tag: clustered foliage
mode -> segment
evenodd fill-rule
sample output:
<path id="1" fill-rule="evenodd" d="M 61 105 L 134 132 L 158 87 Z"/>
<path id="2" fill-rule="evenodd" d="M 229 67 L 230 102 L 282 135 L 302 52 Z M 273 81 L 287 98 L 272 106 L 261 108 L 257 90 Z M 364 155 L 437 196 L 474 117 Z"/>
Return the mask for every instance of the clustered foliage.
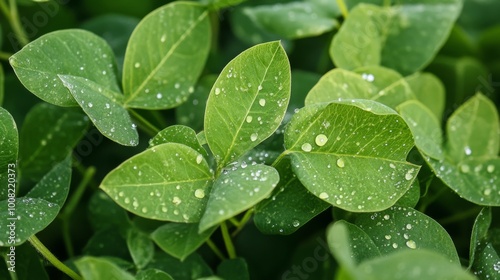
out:
<path id="1" fill-rule="evenodd" d="M 500 76 L 500 21 L 484 12 L 500 8 L 496 1 L 426 0 L 338 0 L 281 1 L 208 0 L 202 1 L 175 1 L 159 7 L 139 20 L 118 15 L 95 17 L 77 29 L 63 29 L 41 35 L 8 58 L 12 70 L 0 71 L 0 246 L 3 257 L 15 249 L 19 279 L 47 279 L 58 272 L 44 265 L 30 243 L 54 266 L 73 279 L 494 279 L 500 276 L 498 207 L 500 203 L 500 127 L 494 78 Z M 9 180 L 16 171 L 15 242 L 9 239 Z M 19 83 L 39 100 L 25 109 Z M 0 267 L 0 278 L 10 279 L 8 258 Z M 47 244 L 59 258 L 67 260 L 60 264 L 39 240 Z"/>

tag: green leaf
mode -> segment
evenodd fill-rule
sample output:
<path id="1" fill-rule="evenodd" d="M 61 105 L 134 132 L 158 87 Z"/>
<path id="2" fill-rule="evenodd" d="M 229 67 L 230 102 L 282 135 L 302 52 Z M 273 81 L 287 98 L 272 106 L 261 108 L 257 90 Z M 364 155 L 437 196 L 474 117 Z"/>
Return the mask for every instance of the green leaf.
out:
<path id="1" fill-rule="evenodd" d="M 176 119 L 178 124 L 188 126 L 195 130 L 195 131 L 199 131 L 203 129 L 206 104 L 210 91 L 218 76 L 213 75 L 209 75 L 201 78 L 196 87 L 194 92 L 189 97 L 187 101 L 176 108 Z"/>
<path id="2" fill-rule="evenodd" d="M 160 270 L 156 269 L 148 269 L 146 270 L 142 270 L 138 272 L 135 279 L 138 280 L 174 280 L 170 275 Z"/>
<path id="3" fill-rule="evenodd" d="M 462 4 L 460 0 L 442 0 L 438 1 L 420 0 L 412 0 L 390 7 L 380 7 L 368 4 L 360 4 L 354 7 L 336 35 L 335 35 L 330 48 L 330 54 L 336 67 L 347 69 L 354 69 L 361 66 L 378 65 L 383 65 L 396 70 L 405 75 L 413 73 L 425 67 L 433 58 L 444 43 L 452 27 L 460 12 Z"/>
<path id="4" fill-rule="evenodd" d="M 290 96 L 290 68 L 287 56 L 279 42 L 272 42 L 255 46 L 245 51 L 230 62 L 222 71 L 211 91 L 207 104 L 205 119 L 205 131 L 207 142 L 217 161 L 219 170 L 245 153 L 256 146 L 271 135 L 279 126 L 285 115 Z"/>
<path id="5" fill-rule="evenodd" d="M 239 39 L 249 45 L 254 45 L 259 44 L 264 42 L 268 42 L 280 39 L 278 35 L 271 33 L 267 31 L 258 23 L 256 19 L 247 14 L 246 11 L 247 7 L 236 7 L 230 14 L 231 28 L 232 26 L 233 31 L 238 38 Z M 288 42 L 284 41 L 283 44 L 286 46 Z"/>
<path id="6" fill-rule="evenodd" d="M 84 135 L 88 126 L 88 118 L 77 109 L 73 108 L 63 108 L 44 103 L 40 103 L 32 108 L 27 115 L 20 132 L 20 147 L 19 162 L 22 175 L 37 182 L 41 178 L 57 163 L 61 161 L 68 156 L 76 145 Z"/>
<path id="7" fill-rule="evenodd" d="M 120 92 L 116 75 L 116 65 L 113 52 L 104 40 L 90 32 L 76 29 L 57 31 L 44 35 L 30 43 L 17 53 L 10 57 L 9 61 L 21 83 L 36 96 L 47 102 L 61 106 L 76 106 L 77 103 L 59 79 L 57 75 L 68 75 L 86 78 L 106 89 L 116 92 Z"/>
<path id="8" fill-rule="evenodd" d="M 32 245 L 28 243 L 23 244 L 15 247 L 15 265 L 17 268 L 15 272 L 17 279 L 29 279 L 36 275 L 37 280 L 48 280 L 50 279 L 45 269 L 45 265 L 39 253 Z M 1 278 L 4 279 L 12 279 L 9 274 L 8 278 Z"/>
<path id="9" fill-rule="evenodd" d="M 450 263 L 448 259 L 437 253 L 423 249 L 419 250 L 404 250 L 393 253 L 389 255 L 374 259 L 363 263 L 356 268 L 363 277 L 356 279 L 376 279 L 397 280 L 401 279 L 416 280 L 424 279 L 463 280 L 472 280 L 476 278 L 464 270 L 458 265 L 454 263 Z"/>
<path id="10" fill-rule="evenodd" d="M 201 246 L 212 234 L 215 231 L 216 227 L 214 227 L 201 233 L 198 233 L 199 224 L 168 223 L 158 228 L 152 233 L 151 237 L 156 244 L 165 252 L 181 260 L 182 261 Z"/>
<path id="11" fill-rule="evenodd" d="M 330 5 L 322 5 L 321 1 L 295 1 L 288 3 L 281 3 L 270 5 L 263 5 L 252 7 L 248 7 L 244 9 L 244 13 L 249 17 L 253 19 L 266 31 L 288 39 L 294 39 L 308 37 L 317 36 L 332 30 L 338 25 L 335 17 L 339 15 L 339 9 L 332 3 L 327 3 Z"/>
<path id="12" fill-rule="evenodd" d="M 3 102 L 5 89 L 4 87 L 4 83 L 5 79 L 3 67 L 2 67 L 0 63 L 0 106 L 2 106 Z"/>
<path id="13" fill-rule="evenodd" d="M 132 227 L 128 230 L 127 237 L 127 245 L 131 256 L 137 268 L 140 269 L 144 268 L 154 257 L 154 245 L 152 241 L 147 234 L 144 233 L 136 228 Z"/>
<path id="14" fill-rule="evenodd" d="M 469 259 L 469 263 L 468 270 L 472 267 L 475 262 L 477 251 L 481 246 L 481 243 L 487 239 L 488 234 L 488 230 L 491 224 L 492 218 L 491 208 L 487 208 L 483 208 L 476 218 L 474 224 L 472 231 L 470 244 Z"/>
<path id="15" fill-rule="evenodd" d="M 293 170 L 299 179 L 310 192 L 334 206 L 353 212 L 366 212 L 383 210 L 393 205 L 411 186 L 420 168 L 405 161 L 406 157 L 413 145 L 411 132 L 401 118 L 391 109 L 379 103 L 368 100 L 350 100 L 343 103 L 335 103 L 307 106 L 294 115 L 285 132 L 285 146 L 291 157 Z"/>
<path id="16" fill-rule="evenodd" d="M 8 111 L 0 107 L 0 184 L 5 187 L 0 188 L 0 200 L 7 200 L 9 190 L 11 189 L 15 191 L 15 187 L 17 174 L 16 174 L 18 150 L 18 141 L 19 143 L 17 128 L 15 121 Z"/>
<path id="17" fill-rule="evenodd" d="M 166 143 L 176 143 L 183 144 L 193 149 L 201 154 L 206 157 L 208 157 L 207 151 L 203 148 L 198 140 L 197 136 L 195 131 L 189 127 L 181 125 L 173 125 L 166 128 L 159 132 L 156 136 L 151 139 L 149 143 L 150 147 L 151 147 Z"/>
<path id="18" fill-rule="evenodd" d="M 445 106 L 445 89 L 443 84 L 434 74 L 418 72 L 410 76 L 404 78 L 405 79 L 418 100 L 426 106 L 434 115 L 437 120 L 441 120 Z"/>
<path id="19" fill-rule="evenodd" d="M 199 231 L 202 232 L 250 208 L 267 197 L 272 191 L 279 181 L 279 173 L 272 167 L 260 164 L 247 166 L 242 164 L 238 167 L 234 166 L 228 170 L 224 170 L 220 176 L 215 181 L 205 211 L 199 225 Z"/>
<path id="20" fill-rule="evenodd" d="M 235 6 L 246 1 L 247 0 L 200 0 L 200 1 L 202 4 L 210 7 L 210 9 L 217 10 L 221 10 L 221 9 L 233 6 Z"/>
<path id="21" fill-rule="evenodd" d="M 290 159 L 286 158 L 278 163 L 275 167 L 279 173 L 280 180 L 271 197 L 264 200 L 256 206 L 254 217 L 254 222 L 257 228 L 264 234 L 290 234 L 294 232 L 304 225 L 310 220 L 331 206 L 310 193 L 302 184 L 292 171 Z"/>
<path id="22" fill-rule="evenodd" d="M 139 24 L 130 37 L 125 56 L 123 74 L 123 88 L 125 96 L 125 106 L 133 108 L 156 109 L 162 109 L 171 108 L 179 105 L 187 99 L 188 95 L 194 91 L 194 86 L 204 66 L 210 48 L 211 32 L 208 13 L 201 5 L 190 2 L 174 2 L 159 8 L 147 15 Z"/>
<path id="23" fill-rule="evenodd" d="M 415 180 L 408 191 L 395 203 L 396 206 L 400 206 L 414 208 L 418 203 L 420 199 L 420 184 L 418 180 Z"/>
<path id="24" fill-rule="evenodd" d="M 58 75 L 61 80 L 71 93 L 80 106 L 89 117 L 98 130 L 106 137 L 122 145 L 129 146 L 137 146 L 139 137 L 136 128 L 131 119 L 126 109 L 122 107 L 121 102 L 123 96 L 119 93 L 108 90 L 97 84 L 84 78 L 65 75 Z"/>
<path id="25" fill-rule="evenodd" d="M 416 147 L 423 153 L 435 159 L 439 160 L 444 158 L 442 147 L 442 143 L 443 143 L 441 127 L 439 122 L 430 110 L 417 100 L 410 100 L 398 106 L 397 109 L 401 116 L 405 121 L 412 132 L 415 142 Z"/>
<path id="26" fill-rule="evenodd" d="M 495 279 L 498 275 L 499 268 L 500 264 L 500 257 L 499 255 L 491 243 L 487 243 L 483 250 L 478 252 L 472 269 L 475 275 L 477 275 L 479 279 Z"/>
<path id="27" fill-rule="evenodd" d="M 57 165 L 39 181 L 37 185 L 29 192 L 24 197 L 16 198 L 15 203 L 15 207 L 11 210 L 7 200 L 0 201 L 0 206 L 4 209 L 10 210 L 0 213 L 0 224 L 3 229 L 9 229 L 9 225 L 15 224 L 15 240 L 9 240 L 7 235 L 0 236 L 0 246 L 4 246 L 5 244 L 16 245 L 22 244 L 33 235 L 39 232 L 49 225 L 56 217 L 63 205 L 69 192 L 71 177 L 71 171 L 70 160 L 68 156 L 64 161 Z"/>
<path id="28" fill-rule="evenodd" d="M 453 162 L 459 162 L 463 160 L 471 158 L 476 159 L 486 159 L 497 158 L 500 145 L 500 125 L 499 116 L 495 104 L 482 94 L 477 94 L 470 99 L 455 111 L 448 121 L 446 126 L 447 134 L 447 153 Z"/>
<path id="29" fill-rule="evenodd" d="M 89 221 L 95 231 L 101 230 L 107 227 L 110 227 L 123 233 L 131 226 L 131 224 L 127 214 L 124 209 L 120 207 L 109 198 L 104 192 L 99 190 L 94 193 L 90 199 L 88 206 L 88 215 Z"/>
<path id="30" fill-rule="evenodd" d="M 85 256 L 74 262 L 84 279 L 113 279 L 132 280 L 136 280 L 133 276 L 109 260 L 102 258 L 87 256 Z"/>
<path id="31" fill-rule="evenodd" d="M 355 224 L 365 232 L 372 240 L 376 245 L 382 255 L 386 255 L 392 252 L 401 250 L 416 249 L 421 250 L 423 249 L 432 250 L 445 256 L 449 262 L 460 264 L 457 252 L 452 240 L 446 231 L 441 225 L 431 218 L 413 209 L 404 207 L 393 207 L 382 212 L 361 214 L 355 219 Z"/>
<path id="32" fill-rule="evenodd" d="M 206 161 L 200 153 L 185 145 L 174 143 L 168 143 L 156 146 L 136 155 L 123 163 L 107 175 L 102 182 L 100 188 L 106 192 L 115 202 L 125 209 L 137 215 L 145 218 L 178 222 L 199 222 L 208 199 L 206 196 L 210 191 L 213 176 Z"/>
<path id="33" fill-rule="evenodd" d="M 250 279 L 247 262 L 242 258 L 235 258 L 237 259 L 224 260 L 217 268 L 217 274 L 223 278 L 221 279 L 230 280 L 248 280 Z"/>
<path id="34" fill-rule="evenodd" d="M 210 268 L 205 262 L 199 255 L 195 253 L 186 258 L 183 262 L 167 254 L 160 251 L 157 251 L 155 258 L 149 266 L 149 267 L 158 269 L 163 271 L 169 274 L 173 279 L 178 280 L 188 280 L 197 279 L 211 275 L 214 275 Z"/>

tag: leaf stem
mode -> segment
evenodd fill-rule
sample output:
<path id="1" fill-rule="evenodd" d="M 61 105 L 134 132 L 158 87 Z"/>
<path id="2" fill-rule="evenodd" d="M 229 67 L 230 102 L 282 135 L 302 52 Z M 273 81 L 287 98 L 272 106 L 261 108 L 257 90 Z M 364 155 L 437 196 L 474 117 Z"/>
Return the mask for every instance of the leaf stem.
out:
<path id="1" fill-rule="evenodd" d="M 63 237 L 66 249 L 69 256 L 72 257 L 74 256 L 74 250 L 71 241 L 71 236 L 69 228 L 71 217 L 86 189 L 95 174 L 96 170 L 95 167 L 89 167 L 84 171 L 82 179 L 66 205 L 59 215 L 59 217 L 62 221 L 63 233 Z"/>
<path id="2" fill-rule="evenodd" d="M 391 0 L 384 0 L 383 6 L 385 7 L 389 7 L 391 4 Z"/>
<path id="3" fill-rule="evenodd" d="M 61 271 L 67 275 L 71 278 L 75 280 L 83 280 L 83 278 L 56 258 L 43 244 L 34 234 L 33 236 L 32 236 L 28 239 L 29 241 L 41 255 L 45 257 L 48 261 Z"/>
<path id="4" fill-rule="evenodd" d="M 27 45 L 29 42 L 28 36 L 27 35 L 21 24 L 18 12 L 16 0 L 9 0 L 10 12 L 10 17 L 8 17 L 11 27 L 20 43 L 23 46 Z M 5 4 L 2 0 L 2 6 L 5 6 Z M 2 7 L 3 10 L 6 7 Z"/>
<path id="5" fill-rule="evenodd" d="M 8 53 L 6 52 L 0 51 L 0 59 L 2 60 L 9 61 L 7 60 L 11 57 L 10 56 L 14 55 L 12 53 Z"/>
<path id="6" fill-rule="evenodd" d="M 226 258 L 215 244 L 211 239 L 208 239 L 206 242 L 207 244 L 210 248 L 221 261 L 226 259 Z"/>
<path id="7" fill-rule="evenodd" d="M 450 224 L 461 221 L 466 218 L 473 217 L 478 215 L 482 208 L 480 207 L 474 207 L 465 211 L 461 211 L 455 214 L 445 218 L 438 221 L 442 226 L 445 225 Z"/>
<path id="8" fill-rule="evenodd" d="M 346 5 L 344 1 L 345 0 L 337 0 L 337 4 L 339 7 L 343 17 L 344 17 L 345 20 L 347 18 L 349 13 Z"/>
<path id="9" fill-rule="evenodd" d="M 146 133 L 152 137 L 154 137 L 160 130 L 143 117 L 138 113 L 134 110 L 130 109 L 128 110 L 131 114 L 139 123 L 139 127 L 145 131 Z"/>
<path id="10" fill-rule="evenodd" d="M 251 218 L 254 211 L 254 209 L 252 208 L 247 211 L 246 212 L 243 217 L 239 222 L 237 228 L 233 232 L 231 236 L 234 237 L 243 229 L 246 224 L 250 219 Z"/>
<path id="11" fill-rule="evenodd" d="M 221 225 L 220 224 L 222 234 L 226 248 L 228 255 L 230 259 L 234 259 L 237 257 L 236 254 L 234 246 L 232 242 L 232 240 L 227 227 L 226 222 L 222 222 Z"/>

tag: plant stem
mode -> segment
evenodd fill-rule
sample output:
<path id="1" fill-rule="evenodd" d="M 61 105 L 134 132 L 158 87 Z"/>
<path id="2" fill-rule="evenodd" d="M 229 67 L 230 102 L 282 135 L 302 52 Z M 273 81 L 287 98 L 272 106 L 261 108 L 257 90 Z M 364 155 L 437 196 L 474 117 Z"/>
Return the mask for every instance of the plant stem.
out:
<path id="1" fill-rule="evenodd" d="M 71 278 L 75 280 L 83 280 L 83 278 L 56 258 L 40 241 L 34 234 L 33 236 L 32 236 L 28 239 L 29 241 L 41 255 L 45 257 L 48 261 L 61 271 L 67 275 Z"/>
<path id="2" fill-rule="evenodd" d="M 239 221 L 238 225 L 234 232 L 233 232 L 231 236 L 234 237 L 243 229 L 246 224 L 250 219 L 252 216 L 253 212 L 253 208 L 252 208 L 248 210 L 247 210 L 245 214 L 241 220 L 242 221 Z"/>
<path id="3" fill-rule="evenodd" d="M 1 51 L 0 52 L 0 59 L 3 60 L 8 61 L 8 60 L 13 54 Z"/>
<path id="4" fill-rule="evenodd" d="M 226 259 L 225 257 L 219 249 L 211 239 L 208 239 L 206 242 L 207 244 L 210 248 L 220 260 L 224 260 Z"/>
<path id="5" fill-rule="evenodd" d="M 147 120 L 134 110 L 130 109 L 128 111 L 130 112 L 135 119 L 139 122 L 139 126 L 149 135 L 152 137 L 154 137 L 160 130 L 157 128 Z"/>
<path id="6" fill-rule="evenodd" d="M 337 4 L 339 7 L 342 14 L 345 20 L 348 16 L 348 10 L 346 5 L 344 1 L 345 0 L 337 0 Z"/>
<path id="7" fill-rule="evenodd" d="M 222 222 L 221 225 L 221 230 L 224 241 L 229 258 L 232 259 L 236 258 L 236 254 L 234 246 L 232 242 L 231 237 L 229 234 L 228 228 L 227 227 L 226 222 Z"/>
<path id="8" fill-rule="evenodd" d="M 391 4 L 391 0 L 384 0 L 383 6 L 385 7 L 389 7 Z"/>
<path id="9" fill-rule="evenodd" d="M 9 0 L 10 12 L 10 24 L 17 38 L 22 46 L 24 46 L 29 43 L 29 40 L 27 35 L 24 29 L 21 24 L 18 12 L 16 0 Z"/>
<path id="10" fill-rule="evenodd" d="M 63 233 L 63 237 L 67 252 L 70 257 L 74 256 L 74 250 L 71 241 L 71 235 L 69 229 L 70 219 L 74 211 L 79 203 L 81 198 L 90 182 L 95 174 L 96 170 L 95 167 L 89 167 L 84 171 L 82 179 L 80 183 L 77 187 L 75 191 L 66 205 L 59 215 L 59 217 L 62 221 Z"/>
<path id="11" fill-rule="evenodd" d="M 445 218 L 438 221 L 440 225 L 445 225 L 450 224 L 456 222 L 462 221 L 462 220 L 470 217 L 477 216 L 481 210 L 481 208 L 479 207 L 474 207 L 465 211 L 461 211 L 454 215 Z"/>
<path id="12" fill-rule="evenodd" d="M 8 21 L 11 21 L 11 17 L 10 12 L 8 6 L 4 0 L 0 0 L 0 10 L 5 16 Z"/>

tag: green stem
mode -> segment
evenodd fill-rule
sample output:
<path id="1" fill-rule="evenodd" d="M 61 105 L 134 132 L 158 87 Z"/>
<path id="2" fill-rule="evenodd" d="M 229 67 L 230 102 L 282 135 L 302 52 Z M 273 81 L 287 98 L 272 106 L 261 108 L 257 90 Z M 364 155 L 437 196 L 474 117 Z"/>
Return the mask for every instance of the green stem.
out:
<path id="1" fill-rule="evenodd" d="M 159 111 L 150 111 L 152 116 L 161 127 L 167 127 L 168 125 L 168 123 L 166 122 L 164 117 L 162 117 Z"/>
<path id="2" fill-rule="evenodd" d="M 240 223 L 233 217 L 227 220 L 236 227 L 239 227 L 240 225 Z"/>
<path id="3" fill-rule="evenodd" d="M 8 60 L 13 54 L 1 51 L 0 52 L 0 59 L 3 60 L 8 61 Z"/>
<path id="4" fill-rule="evenodd" d="M 474 207 L 465 211 L 461 211 L 456 214 L 453 215 L 445 218 L 438 221 L 439 223 L 440 224 L 444 226 L 444 225 L 451 224 L 456 222 L 460 222 L 465 219 L 470 217 L 474 217 L 478 215 L 482 208 L 478 207 Z"/>
<path id="5" fill-rule="evenodd" d="M 141 127 L 146 133 L 152 137 L 154 137 L 160 130 L 157 128 L 147 120 L 134 110 L 130 109 L 128 110 L 131 114 L 139 123 L 139 127 Z"/>
<path id="6" fill-rule="evenodd" d="M 339 7 L 342 14 L 345 20 L 348 16 L 348 10 L 346 5 L 344 1 L 345 0 L 337 0 L 337 4 Z"/>
<path id="7" fill-rule="evenodd" d="M 34 234 L 33 236 L 32 236 L 28 239 L 29 241 L 41 255 L 45 257 L 48 261 L 61 271 L 67 275 L 71 278 L 75 280 L 83 280 L 83 278 L 56 258 L 40 241 Z"/>
<path id="8" fill-rule="evenodd" d="M 220 260 L 224 260 L 226 259 L 225 257 L 219 249 L 211 239 L 208 239 L 206 242 L 207 244 L 210 248 Z"/>
<path id="9" fill-rule="evenodd" d="M 6 18 L 9 22 L 11 21 L 11 17 L 9 9 L 7 3 L 6 4 L 5 0 L 0 0 L 0 11 L 4 14 Z"/>
<path id="10" fill-rule="evenodd" d="M 391 0 L 384 0 L 384 4 L 383 2 L 384 7 L 389 7 L 391 4 Z"/>
<path id="11" fill-rule="evenodd" d="M 228 255 L 230 259 L 234 259 L 237 257 L 236 254 L 234 246 L 232 242 L 232 240 L 227 227 L 226 222 L 222 222 L 221 225 L 221 230 L 224 241 Z"/>
<path id="12" fill-rule="evenodd" d="M 18 12 L 16 0 L 9 0 L 10 12 L 10 24 L 17 38 L 21 44 L 23 46 L 27 45 L 29 42 L 28 36 L 27 35 L 21 24 Z"/>
<path id="13" fill-rule="evenodd" d="M 232 234 L 232 237 L 234 237 L 243 229 L 246 224 L 250 219 L 252 216 L 253 212 L 253 208 L 247 211 L 241 220 L 238 224 L 239 224 L 235 230 Z"/>
<path id="14" fill-rule="evenodd" d="M 83 173 L 83 177 L 70 199 L 64 208 L 59 215 L 59 217 L 62 221 L 63 237 L 67 252 L 70 257 L 74 257 L 74 250 L 71 241 L 70 226 L 71 217 L 80 201 L 87 187 L 91 181 L 96 171 L 95 167 L 88 167 Z"/>

